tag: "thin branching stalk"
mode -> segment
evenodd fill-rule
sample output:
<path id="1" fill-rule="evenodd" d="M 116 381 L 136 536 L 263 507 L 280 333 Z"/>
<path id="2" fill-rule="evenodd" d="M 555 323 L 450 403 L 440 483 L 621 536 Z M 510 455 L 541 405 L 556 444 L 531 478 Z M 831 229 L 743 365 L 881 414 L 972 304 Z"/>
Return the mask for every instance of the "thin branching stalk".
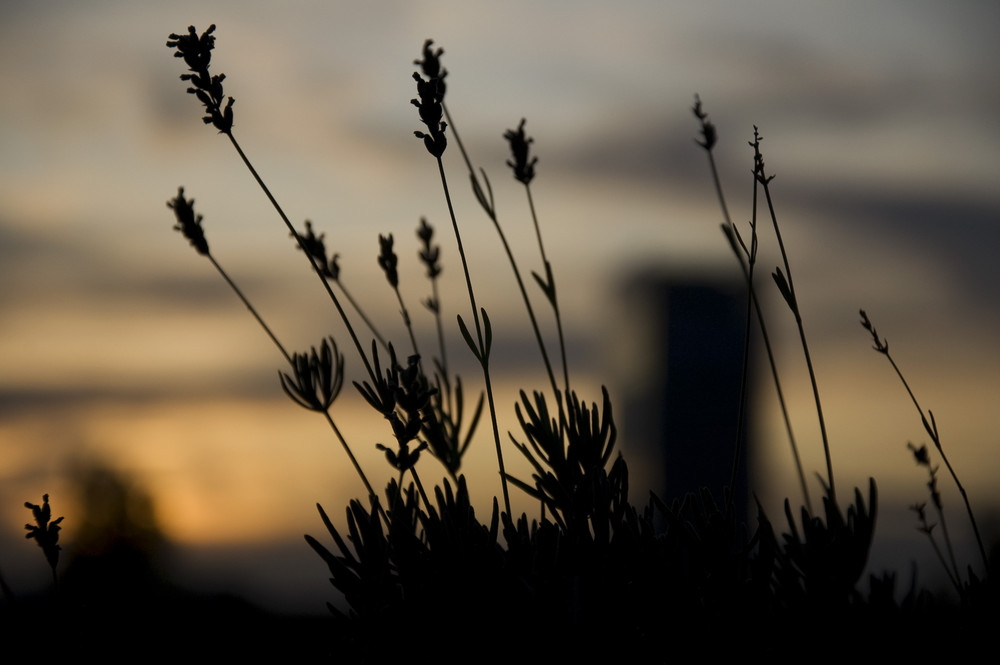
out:
<path id="1" fill-rule="evenodd" d="M 925 444 L 919 448 L 908 442 L 907 447 L 911 450 L 918 465 L 923 466 L 927 469 L 929 479 L 927 485 L 932 502 L 938 515 L 943 537 L 951 565 L 949 573 L 955 580 L 960 580 L 961 576 L 954 551 L 943 509 L 943 501 L 937 486 L 937 466 L 932 465 Z M 922 527 L 926 525 L 926 520 L 922 509 L 917 511 L 922 523 Z M 960 597 L 965 597 L 960 586 L 958 590 Z M 949 568 L 945 564 L 946 571 Z"/>
<path id="2" fill-rule="evenodd" d="M 958 573 L 957 566 L 954 572 L 949 567 L 938 544 L 936 539 L 933 534 L 933 529 L 936 525 L 928 523 L 925 510 L 926 504 L 920 503 L 911 506 L 910 509 L 917 513 L 919 525 L 918 530 L 927 536 L 940 563 L 960 598 L 964 596 Z M 943 517 L 939 508 L 939 515 L 943 521 Z M 954 558 L 952 554 L 952 562 L 954 566 Z M 943 529 L 944 525 L 942 521 Z M 945 537 L 947 541 L 947 535 Z"/>
<path id="3" fill-rule="evenodd" d="M 976 539 L 985 570 L 989 572 L 989 561 L 979 529 L 972 510 L 968 495 L 947 457 L 941 444 L 933 414 L 929 409 L 928 412 L 931 425 L 927 429 L 931 434 L 931 438 L 963 499 Z M 925 427 L 927 424 L 927 418 L 924 419 Z M 919 411 L 919 405 L 914 401 Z"/>
<path id="4" fill-rule="evenodd" d="M 811 357 L 802 319 L 798 305 L 786 250 L 785 250 L 768 184 L 775 176 L 765 176 L 764 161 L 756 149 L 757 163 L 755 169 L 756 177 L 762 186 L 784 266 L 784 274 L 778 268 L 773 276 L 777 285 L 793 314 L 795 319 L 809 375 L 819 422 L 827 469 L 827 480 L 830 499 L 836 503 L 836 496 L 830 448 L 816 376 Z"/>
<path id="5" fill-rule="evenodd" d="M 874 344 L 873 348 L 886 357 L 903 385 L 920 416 L 922 423 L 941 457 L 963 499 L 976 539 L 985 570 L 988 574 L 990 568 L 989 561 L 979 529 L 966 491 L 949 461 L 943 449 L 933 413 L 929 410 L 925 413 L 900 369 L 891 354 L 886 340 L 879 337 L 865 310 L 860 310 L 861 324 L 872 336 Z"/>
<path id="6" fill-rule="evenodd" d="M 942 530 L 942 536 L 947 548 L 949 558 L 955 578 L 960 580 L 960 574 L 957 561 L 945 518 L 944 516 L 943 507 L 940 502 L 935 502 L 935 508 L 938 514 Z M 960 590 L 960 595 L 964 595 Z"/>
<path id="7" fill-rule="evenodd" d="M 750 293 L 761 332 L 762 340 L 766 350 L 780 408 L 784 422 L 806 507 L 811 514 L 812 508 L 807 485 L 798 449 L 792 428 L 772 348 L 755 286 L 751 282 Z M 739 248 L 733 242 L 733 248 L 740 263 L 745 279 L 750 280 L 750 274 Z"/>
<path id="8" fill-rule="evenodd" d="M 732 221 L 725 198 L 714 156 L 714 146 L 717 140 L 717 132 L 713 123 L 708 120 L 708 114 L 703 111 L 700 99 L 696 94 L 695 104 L 692 110 L 701 125 L 702 140 L 695 141 L 707 154 L 717 197 L 725 222 L 722 227 L 732 249 L 738 260 L 748 286 L 749 293 L 760 329 L 775 386 L 779 404 L 789 441 L 806 508 L 812 513 L 811 501 L 797 445 L 792 428 L 765 320 L 750 269 L 744 261 L 744 257 L 749 258 L 749 252 L 739 239 L 736 228 Z M 756 195 L 756 185 L 753 193 Z"/>

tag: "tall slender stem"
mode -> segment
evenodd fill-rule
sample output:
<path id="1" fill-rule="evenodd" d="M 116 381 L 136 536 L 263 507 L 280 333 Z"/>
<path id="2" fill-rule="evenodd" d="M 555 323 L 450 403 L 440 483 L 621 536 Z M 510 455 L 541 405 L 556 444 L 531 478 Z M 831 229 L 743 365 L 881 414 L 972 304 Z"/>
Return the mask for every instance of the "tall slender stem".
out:
<path id="1" fill-rule="evenodd" d="M 811 515 L 812 509 L 810 497 L 798 449 L 792 428 L 772 349 L 755 287 L 751 287 L 751 295 L 760 327 L 778 399 L 791 449 L 806 507 Z"/>
<path id="2" fill-rule="evenodd" d="M 823 411 L 815 372 L 811 358 L 802 320 L 797 303 L 792 276 L 782 239 L 769 189 L 770 178 L 765 177 L 761 166 L 758 177 L 762 183 L 770 215 L 785 268 L 785 275 L 789 291 L 795 304 L 792 308 L 799 334 L 810 378 L 820 428 L 828 475 L 829 491 L 831 500 L 835 501 L 836 497 L 830 449 Z"/>
<path id="3" fill-rule="evenodd" d="M 736 241 L 736 228 L 732 221 L 724 194 L 713 152 L 715 129 L 707 120 L 707 115 L 701 112 L 700 101 L 696 107 L 696 115 L 702 124 L 706 139 L 702 142 L 696 142 L 704 148 L 707 154 L 716 194 L 725 222 L 723 229 L 730 241 L 731 247 L 739 262 L 748 286 L 749 293 L 757 318 L 775 386 L 780 408 L 788 437 L 807 510 L 812 514 L 812 507 L 804 472 L 783 393 L 773 350 L 771 346 L 766 324 L 753 280 L 751 270 L 744 262 L 744 254 L 749 258 L 749 252 Z M 754 194 L 755 198 L 757 190 L 755 185 Z M 756 202 L 753 208 L 756 212 Z"/>
<path id="4" fill-rule="evenodd" d="M 441 157 L 437 157 L 439 172 L 462 263 L 467 285 L 478 342 L 480 359 L 483 372 L 495 443 L 506 513 L 510 515 L 511 511 L 507 479 L 501 446 L 496 410 L 486 351 L 480 318 L 469 271 L 468 264 L 452 202 Z"/>
<path id="5" fill-rule="evenodd" d="M 753 301 L 753 277 L 757 251 L 757 213 L 758 183 L 755 177 L 752 201 L 751 234 L 751 241 L 748 253 L 747 286 L 747 302 L 744 333 L 744 342 L 736 436 L 729 486 L 728 501 L 728 511 L 732 514 L 735 499 L 737 474 L 741 457 L 745 427 L 745 410 L 746 406 L 749 359 L 750 325 L 753 311 L 752 307 Z"/>

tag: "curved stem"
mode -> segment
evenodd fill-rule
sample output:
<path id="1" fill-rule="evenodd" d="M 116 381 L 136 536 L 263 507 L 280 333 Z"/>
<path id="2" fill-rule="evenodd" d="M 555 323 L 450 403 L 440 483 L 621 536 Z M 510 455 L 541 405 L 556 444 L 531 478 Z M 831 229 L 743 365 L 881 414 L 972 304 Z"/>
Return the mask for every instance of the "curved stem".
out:
<path id="1" fill-rule="evenodd" d="M 926 416 L 909 385 L 898 366 L 890 354 L 887 345 L 880 351 L 888 359 L 911 399 L 921 418 L 924 425 L 963 499 L 974 533 L 986 573 L 988 574 L 990 569 L 989 561 L 977 523 L 975 519 L 967 493 L 946 455 L 941 444 L 936 425 L 932 412 L 928 411 Z"/>
<path id="2" fill-rule="evenodd" d="M 761 173 L 760 175 L 770 215 L 785 268 L 785 276 L 792 299 L 796 304 L 792 308 L 799 334 L 809 374 L 820 427 L 828 475 L 830 498 L 835 501 L 836 497 L 830 449 L 826 427 L 814 368 L 812 362 L 802 320 L 797 303 L 791 272 L 778 225 L 772 199 L 769 190 L 769 180 Z"/>

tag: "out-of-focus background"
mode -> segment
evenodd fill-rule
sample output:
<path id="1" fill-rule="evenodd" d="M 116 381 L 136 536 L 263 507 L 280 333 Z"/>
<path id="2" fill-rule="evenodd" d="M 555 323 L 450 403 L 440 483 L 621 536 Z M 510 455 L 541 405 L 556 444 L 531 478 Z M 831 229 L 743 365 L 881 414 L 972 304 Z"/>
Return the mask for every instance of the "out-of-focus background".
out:
<path id="1" fill-rule="evenodd" d="M 858 324 L 857 308 L 866 307 L 925 408 L 933 410 L 947 451 L 989 536 L 997 533 L 1000 411 L 1000 263 L 1000 81 L 995 34 L 1000 8 L 989 2 L 587 2 L 240 2 L 4 2 L 0 11 L 0 568 L 18 592 L 44 587 L 47 573 L 38 548 L 23 539 L 24 503 L 50 493 L 67 557 L 109 514 L 108 496 L 124 497 L 123 523 L 134 524 L 163 550 L 168 574 L 197 590 L 234 590 L 272 608 L 320 612 L 331 595 L 324 566 L 301 538 L 323 530 L 313 505 L 320 501 L 335 518 L 364 490 L 322 418 L 295 407 L 279 389 L 280 355 L 215 272 L 172 228 L 174 217 L 164 204 L 182 184 L 195 200 L 214 255 L 243 288 L 288 348 L 303 350 L 333 333 L 358 379 L 359 362 L 320 287 L 228 141 L 201 123 L 202 108 L 178 78 L 185 68 L 165 46 L 168 34 L 218 24 L 213 71 L 226 73 L 226 93 L 235 97 L 235 134 L 296 225 L 310 218 L 340 259 L 343 281 L 399 346 L 406 347 L 395 300 L 375 262 L 379 232 L 395 236 L 404 296 L 429 346 L 432 322 L 418 302 L 430 294 L 416 255 L 415 229 L 422 215 L 436 226 L 442 247 L 447 320 L 469 311 L 436 164 L 416 138 L 414 61 L 428 36 L 445 49 L 449 108 L 475 163 L 489 174 L 501 220 L 526 273 L 541 268 L 523 189 L 511 176 L 503 133 L 525 117 L 538 162 L 533 194 L 558 284 L 575 386 L 591 401 L 606 383 L 620 412 L 664 340 L 628 285 L 651 279 L 733 280 L 740 271 L 719 229 L 721 216 L 690 107 L 697 92 L 719 131 L 717 158 L 733 218 L 745 231 L 750 212 L 753 124 L 758 128 L 819 380 L 840 493 L 878 479 L 881 507 L 872 568 L 906 571 L 914 559 L 930 584 L 938 571 L 908 505 L 927 500 L 924 475 L 905 446 L 929 442 L 908 395 Z M 493 230 L 471 196 L 461 157 L 452 145 L 444 156 L 480 302 L 490 313 L 497 338 L 497 394 L 503 430 L 515 429 L 516 390 L 546 385 L 512 275 Z M 780 260 L 770 228 L 762 225 L 759 283 L 814 501 L 825 468 L 812 398 L 794 325 L 766 275 Z M 749 483 L 779 524 L 783 497 L 802 502 L 772 387 L 762 372 L 755 385 Z M 348 385 L 332 414 L 379 486 L 391 471 L 374 445 L 391 434 Z M 493 445 L 484 426 L 467 463 L 483 513 L 499 489 Z M 940 483 L 961 562 L 978 564 L 958 493 L 944 474 Z M 636 502 L 657 463 L 629 445 L 642 435 L 621 422 L 621 447 L 630 461 Z M 474 389 L 479 375 L 454 328 L 449 352 Z M 550 341 L 553 327 L 538 290 L 531 290 Z M 443 475 L 432 459 L 422 461 L 425 481 Z"/>

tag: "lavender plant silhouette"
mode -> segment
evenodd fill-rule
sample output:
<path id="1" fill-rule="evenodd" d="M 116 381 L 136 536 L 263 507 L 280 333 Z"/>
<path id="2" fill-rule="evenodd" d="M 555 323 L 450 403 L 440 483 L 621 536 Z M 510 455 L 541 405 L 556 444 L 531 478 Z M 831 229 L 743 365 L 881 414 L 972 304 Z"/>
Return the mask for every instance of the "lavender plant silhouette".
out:
<path id="1" fill-rule="evenodd" d="M 171 34 L 166 44 L 188 69 L 180 77 L 203 108 L 202 122 L 229 141 L 314 273 L 350 337 L 348 358 L 329 334 L 305 352 L 291 352 L 210 250 L 205 224 L 183 186 L 167 201 L 177 230 L 216 270 L 281 354 L 278 384 L 293 403 L 324 417 L 364 491 L 344 508 L 342 522 L 316 504 L 325 535 L 304 540 L 327 566 L 336 595 L 324 633 L 324 655 L 345 662 L 385 662 L 431 648 L 439 660 L 463 662 L 476 658 L 544 662 L 558 658 L 657 663 L 684 656 L 713 657 L 784 656 L 822 648 L 824 656 L 852 656 L 881 644 L 926 656 L 985 643 L 1000 608 L 990 560 L 965 490 L 942 447 L 933 413 L 924 412 L 864 310 L 860 322 L 897 373 L 964 501 L 982 558 L 981 574 L 960 570 L 943 517 L 941 488 L 927 446 L 909 444 L 915 460 L 928 471 L 930 498 L 939 520 L 931 524 L 924 503 L 913 509 L 956 590 L 959 604 L 950 605 L 911 585 L 901 598 L 892 572 L 864 576 L 877 521 L 879 497 L 874 478 L 846 504 L 836 490 L 832 459 L 835 445 L 827 436 L 817 379 L 772 195 L 774 173 L 765 170 L 761 132 L 754 126 L 752 141 L 753 200 L 746 232 L 733 223 L 713 151 L 720 137 L 697 95 L 693 109 L 722 216 L 724 234 L 739 262 L 746 288 L 741 386 L 729 487 L 710 487 L 668 503 L 653 493 L 642 506 L 629 501 L 629 468 L 619 450 L 612 395 L 602 386 L 600 399 L 588 402 L 571 380 L 560 301 L 532 192 L 538 160 L 524 120 L 496 136 L 506 142 L 512 178 L 523 187 L 539 252 L 535 258 L 516 257 L 500 219 L 487 171 L 475 166 L 446 103 L 444 51 L 428 38 L 414 62 L 418 129 L 413 133 L 436 166 L 469 302 L 449 324 L 440 286 L 447 257 L 432 223 L 419 216 L 416 250 L 430 294 L 420 303 L 433 317 L 435 348 L 420 348 L 418 329 L 399 286 L 408 278 L 398 260 L 397 233 L 379 233 L 376 262 L 394 296 L 407 337 L 401 345 L 377 330 L 362 303 L 346 288 L 337 259 L 310 220 L 295 228 L 234 135 L 236 101 L 224 91 L 225 75 L 211 71 L 216 27 Z M 444 156 L 450 144 L 459 149 L 475 200 L 496 231 L 537 344 L 546 385 L 521 389 L 513 408 L 519 430 L 502 438 L 493 370 L 494 324 L 478 295 L 462 236 L 467 217 L 454 206 Z M 752 328 L 757 318 L 801 487 L 802 501 L 784 500 L 784 527 L 773 523 L 758 502 L 754 525 L 736 510 L 733 488 L 745 438 Z M 819 511 L 814 511 L 767 329 L 757 276 L 759 203 L 766 205 L 782 259 L 771 278 L 794 319 L 812 388 L 826 466 Z M 395 441 L 363 441 L 383 452 L 387 468 L 366 470 L 336 423 L 337 401 L 354 362 L 364 371 L 352 384 Z M 500 487 L 486 511 L 473 505 L 462 463 L 488 413 Z M 46 494 L 41 505 L 26 503 L 36 522 L 26 530 L 42 549 L 56 585 L 61 516 L 53 521 Z M 449 363 L 449 344 L 460 340 L 476 360 L 483 378 L 462 376 Z M 532 514 L 512 512 L 511 489 L 528 497 Z M 530 477 L 507 472 L 506 456 L 522 456 Z M 922 639 L 930 625 L 950 638 L 929 646 Z M 539 320 L 550 315 L 557 339 L 545 340 Z M 932 532 L 939 524 L 944 550 Z M 1 578 L 5 598 L 13 595 Z"/>
<path id="2" fill-rule="evenodd" d="M 450 654 L 480 654 L 483 642 L 501 636 L 539 661 L 544 656 L 612 657 L 637 662 L 661 662 L 664 629 L 693 642 L 718 632 L 747 637 L 769 630 L 788 648 L 820 639 L 826 644 L 842 629 L 868 638 L 919 609 L 914 590 L 898 602 L 893 574 L 871 575 L 867 594 L 860 586 L 875 530 L 878 501 L 875 479 L 870 479 L 866 498 L 857 488 L 846 511 L 840 508 L 818 385 L 771 191 L 772 173 L 766 171 L 757 127 L 752 139 L 754 195 L 748 240 L 731 219 L 713 153 L 719 134 L 696 96 L 694 110 L 723 217 L 723 228 L 747 282 L 743 373 L 732 481 L 743 440 L 752 318 L 759 322 L 805 503 L 798 511 L 785 499 L 786 529 L 778 531 L 758 504 L 756 529 L 735 512 L 732 491 L 719 506 L 709 490 L 667 504 L 654 494 L 643 508 L 630 504 L 628 465 L 616 451 L 617 433 L 610 394 L 603 388 L 601 402 L 589 404 L 572 389 L 553 267 L 547 257 L 531 190 L 537 162 L 523 120 L 505 133 L 514 180 L 524 185 L 543 268 L 531 274 L 551 312 L 557 330 L 561 377 L 550 358 L 532 298 L 500 222 L 486 170 L 475 168 L 447 106 L 443 50 L 427 39 L 415 64 L 416 106 L 422 128 L 413 132 L 436 165 L 462 269 L 470 312 L 456 317 L 457 331 L 445 326 L 439 288 L 442 254 L 432 225 L 422 217 L 415 235 L 432 294 L 422 303 L 434 316 L 438 349 L 426 363 L 403 297 L 393 234 L 380 235 L 377 262 L 397 300 L 412 353 L 404 361 L 342 285 L 336 255 L 329 259 L 323 239 L 306 220 L 304 233 L 296 231 L 233 135 L 233 98 L 223 95 L 225 75 L 210 73 L 215 25 L 205 31 L 171 35 L 167 44 L 190 70 L 180 77 L 206 109 L 202 121 L 227 137 L 319 278 L 351 338 L 368 379 L 353 384 L 375 412 L 389 423 L 396 445 L 377 444 L 393 472 L 383 492 L 376 491 L 330 414 L 343 382 L 345 360 L 331 337 L 307 354 L 288 354 L 251 304 L 211 256 L 199 216 L 181 189 L 171 202 L 180 232 L 215 266 L 281 352 L 292 371 L 279 373 L 282 388 L 297 405 L 324 414 L 368 494 L 346 506 L 346 527 L 338 527 L 321 506 L 316 506 L 333 546 L 307 535 L 306 541 L 328 566 L 332 583 L 347 604 L 346 612 L 331 603 L 336 654 L 349 661 L 379 662 L 408 655 L 418 641 L 441 637 Z M 477 202 L 496 230 L 530 321 L 549 383 L 545 390 L 521 391 L 515 410 L 521 433 L 508 435 L 512 446 L 529 463 L 531 478 L 518 478 L 507 473 L 491 370 L 493 323 L 477 297 L 443 158 L 450 142 L 458 146 Z M 821 511 L 814 514 L 755 283 L 758 191 L 762 193 L 784 263 L 771 276 L 795 320 L 812 386 L 826 464 Z M 501 487 L 486 521 L 478 519 L 461 466 L 484 410 L 488 411 Z M 447 339 L 456 331 L 481 367 L 483 389 L 468 423 L 465 418 L 462 376 L 448 374 Z M 510 485 L 539 503 L 536 516 L 511 513 Z M 448 476 L 429 490 L 421 480 L 429 457 L 440 462 Z M 369 350 L 352 322 L 357 315 L 372 336 Z M 980 538 L 985 578 L 970 578 L 967 584 L 988 585 L 988 566 Z M 347 313 L 330 283 L 336 283 L 355 314 Z M 863 322 L 882 353 L 887 352 L 862 312 Z M 928 432 L 943 457 L 932 416 Z M 526 633 L 523 626 L 545 626 L 544 636 Z M 875 627 L 864 622 L 876 615 L 887 622 Z M 597 645 L 591 637 L 598 633 L 609 637 Z M 743 653 L 735 640 L 728 655 Z M 920 461 L 927 451 L 914 449 Z"/>

